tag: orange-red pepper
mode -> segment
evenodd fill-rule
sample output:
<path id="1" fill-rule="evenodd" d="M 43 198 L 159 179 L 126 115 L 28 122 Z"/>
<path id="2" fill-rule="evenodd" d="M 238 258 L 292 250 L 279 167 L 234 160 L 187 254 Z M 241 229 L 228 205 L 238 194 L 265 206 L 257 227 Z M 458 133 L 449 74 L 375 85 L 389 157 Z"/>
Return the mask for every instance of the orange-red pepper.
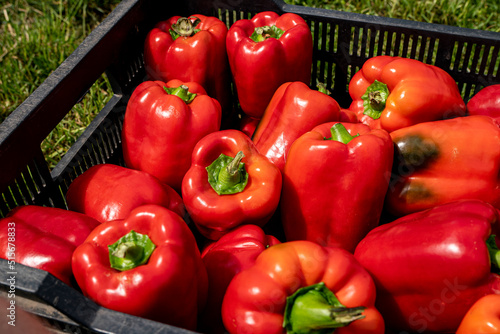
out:
<path id="1" fill-rule="evenodd" d="M 500 334 L 500 294 L 489 294 L 476 301 L 468 311 L 462 320 L 456 334 Z"/>
<path id="2" fill-rule="evenodd" d="M 207 305 L 201 317 L 201 331 L 208 333 L 224 333 L 224 328 L 222 322 L 221 311 L 222 303 L 227 287 L 234 276 L 241 271 L 250 267 L 254 264 L 255 260 L 260 253 L 271 246 L 280 243 L 278 239 L 271 235 L 265 233 L 259 226 L 252 224 L 247 224 L 238 227 L 221 237 L 219 240 L 211 242 L 204 247 L 201 255 L 204 263 L 207 270 L 209 282 L 209 289 L 207 299 Z"/>
<path id="3" fill-rule="evenodd" d="M 479 199 L 500 208 L 500 185 L 498 177 L 500 170 L 500 128 L 495 120 L 487 116 L 467 116 L 452 119 L 421 123 L 392 132 L 391 136 L 395 146 L 395 156 L 391 183 L 387 192 L 386 207 L 389 212 L 396 216 L 400 216 L 433 207 L 437 205 L 462 199 Z"/>
<path id="4" fill-rule="evenodd" d="M 352 334 L 384 333 L 385 326 L 383 318 L 374 305 L 376 297 L 375 285 L 371 277 L 355 259 L 352 254 L 340 248 L 324 247 L 310 241 L 292 241 L 275 245 L 263 251 L 257 258 L 254 265 L 236 275 L 228 286 L 222 305 L 222 314 L 224 325 L 230 334 L 240 333 L 269 334 L 282 333 L 306 333 L 311 330 L 323 330 L 327 333 Z"/>
<path id="5" fill-rule="evenodd" d="M 200 232 L 209 239 L 216 240 L 233 228 L 243 224 L 255 224 L 262 227 L 269 221 L 279 204 L 282 181 L 281 173 L 278 168 L 256 149 L 250 138 L 241 131 L 230 129 L 212 133 L 201 139 L 193 150 L 192 163 L 183 180 L 182 187 L 182 196 L 188 214 Z"/>
<path id="6" fill-rule="evenodd" d="M 357 114 L 359 121 L 374 128 L 381 128 L 390 132 L 400 128 L 423 122 L 448 118 L 465 115 L 466 108 L 455 81 L 448 73 L 438 67 L 424 63 L 414 59 L 388 56 L 376 56 L 367 60 L 362 67 L 352 78 L 349 84 L 349 91 L 352 101 L 349 109 Z"/>

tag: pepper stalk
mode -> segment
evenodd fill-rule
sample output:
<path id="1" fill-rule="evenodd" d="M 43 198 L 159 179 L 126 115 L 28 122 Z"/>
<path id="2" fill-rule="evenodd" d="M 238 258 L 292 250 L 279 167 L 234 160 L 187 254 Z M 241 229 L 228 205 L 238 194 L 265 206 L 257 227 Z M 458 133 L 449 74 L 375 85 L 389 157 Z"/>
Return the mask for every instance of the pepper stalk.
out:
<path id="1" fill-rule="evenodd" d="M 131 231 L 111 245 L 108 245 L 110 263 L 111 267 L 120 271 L 126 271 L 137 267 L 147 262 L 152 254 L 156 246 L 151 240 L 148 235 L 140 234 L 131 229 Z"/>
<path id="2" fill-rule="evenodd" d="M 278 39 L 283 35 L 285 31 L 281 29 L 274 25 L 271 26 L 267 26 L 257 27 L 254 30 L 254 31 L 250 37 L 254 42 L 260 42 L 264 41 L 269 38 L 273 38 Z"/>
<path id="3" fill-rule="evenodd" d="M 180 37 L 191 37 L 201 30 L 195 28 L 201 21 L 200 19 L 195 17 L 195 21 L 192 21 L 191 18 L 185 17 L 180 17 L 177 22 L 171 25 L 171 29 L 168 30 L 173 40 L 175 40 Z"/>
<path id="4" fill-rule="evenodd" d="M 362 314 L 366 307 L 361 307 L 348 308 L 341 304 L 339 300 L 331 290 L 327 288 L 324 282 L 301 288 L 292 295 L 288 297 L 285 308 L 283 326 L 286 330 L 288 334 L 324 334 L 331 333 L 334 329 L 346 326 L 355 321 L 366 317 Z"/>
<path id="5" fill-rule="evenodd" d="M 331 128 L 330 130 L 331 134 L 331 138 L 324 138 L 327 140 L 332 140 L 340 142 L 344 144 L 348 144 L 350 141 L 359 136 L 359 133 L 353 136 L 349 133 L 345 126 L 340 123 L 335 123 Z"/>
<path id="6" fill-rule="evenodd" d="M 379 119 L 386 105 L 386 101 L 390 93 L 387 85 L 377 80 L 375 80 L 367 89 L 362 97 L 364 110 L 363 114 L 364 114 L 374 119 Z"/>
<path id="7" fill-rule="evenodd" d="M 191 103 L 195 98 L 197 95 L 196 93 L 192 93 L 189 91 L 189 87 L 185 85 L 182 85 L 178 87 L 163 87 L 166 92 L 170 95 L 174 95 L 180 98 L 187 104 Z"/>
<path id="8" fill-rule="evenodd" d="M 244 156 L 243 152 L 239 151 L 234 158 L 223 154 L 220 155 L 213 163 L 206 167 L 208 175 L 208 180 L 213 189 L 217 192 L 218 195 L 241 193 L 248 183 L 248 174 L 245 169 L 245 164 L 241 162 Z"/>

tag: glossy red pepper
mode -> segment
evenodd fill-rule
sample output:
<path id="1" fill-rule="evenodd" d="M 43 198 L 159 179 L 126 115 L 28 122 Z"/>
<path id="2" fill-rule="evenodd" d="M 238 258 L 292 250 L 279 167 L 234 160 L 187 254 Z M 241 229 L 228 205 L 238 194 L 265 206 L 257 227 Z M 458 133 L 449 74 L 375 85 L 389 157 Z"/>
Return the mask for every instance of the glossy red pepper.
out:
<path id="1" fill-rule="evenodd" d="M 283 227 L 287 240 L 310 240 L 324 245 L 341 247 L 352 252 L 360 240 L 373 228 L 379 224 L 385 196 L 389 183 L 393 157 L 393 146 L 390 136 L 385 130 L 371 129 L 366 125 L 358 123 L 344 123 L 328 122 L 320 125 L 298 138 L 291 146 L 283 174 L 283 188 L 280 207 Z"/>
<path id="2" fill-rule="evenodd" d="M 221 311 L 222 303 L 227 287 L 234 276 L 243 270 L 248 268 L 254 264 L 255 260 L 260 253 L 271 246 L 280 243 L 278 239 L 271 235 L 266 234 L 259 226 L 251 224 L 240 226 L 221 237 L 219 240 L 209 243 L 202 251 L 202 258 L 208 273 L 209 283 L 209 290 L 207 300 L 207 306 L 202 314 L 201 329 L 206 333 L 224 333 L 224 328 L 222 322 Z"/>
<path id="3" fill-rule="evenodd" d="M 237 21 L 229 28 L 226 41 L 227 51 L 230 67 L 241 108 L 246 115 L 257 119 L 261 118 L 276 89 L 284 82 L 301 81 L 309 85 L 311 76 L 312 56 L 313 48 L 311 31 L 304 19 L 295 13 L 286 13 L 281 16 L 274 12 L 266 11 L 256 14 L 252 19 L 242 19 Z"/>
<path id="4" fill-rule="evenodd" d="M 183 180 L 182 187 L 182 196 L 188 214 L 200 232 L 209 239 L 216 240 L 233 228 L 245 224 L 255 224 L 262 227 L 268 222 L 279 204 L 282 181 L 281 174 L 278 168 L 263 155 L 258 152 L 250 138 L 241 131 L 230 129 L 209 134 L 199 141 L 192 153 L 192 163 Z"/>
<path id="5" fill-rule="evenodd" d="M 359 121 L 357 116 L 354 112 L 349 109 L 341 108 L 340 113 L 340 119 L 338 119 L 342 122 L 351 123 L 358 123 Z"/>
<path id="6" fill-rule="evenodd" d="M 207 275 L 194 236 L 184 221 L 175 213 L 159 205 L 149 204 L 134 209 L 126 219 L 107 222 L 99 225 L 73 253 L 72 266 L 75 277 L 83 293 L 100 305 L 117 311 L 142 317 L 192 330 L 196 329 L 198 314 L 205 304 L 207 291 Z"/>
<path id="7" fill-rule="evenodd" d="M 476 200 L 465 200 L 446 204 L 411 214 L 375 228 L 359 243 L 355 251 L 355 257 L 372 276 L 377 287 L 377 306 L 386 321 L 388 327 L 398 331 L 419 332 L 437 332 L 444 333 L 455 332 L 469 308 L 482 296 L 500 291 L 500 276 L 497 272 L 500 261 L 499 240 L 495 236 L 500 236 L 499 211 L 489 204 Z"/>
<path id="8" fill-rule="evenodd" d="M 493 85 L 487 86 L 482 89 L 478 92 L 468 101 L 467 106 L 467 111 L 469 115 L 484 115 L 500 120 L 500 84 L 495 84 Z"/>
<path id="9" fill-rule="evenodd" d="M 184 175 L 190 166 L 191 152 L 198 141 L 206 135 L 219 130 L 221 125 L 221 108 L 219 102 L 205 94 L 204 88 L 194 82 L 186 82 L 180 85 L 176 82 L 164 83 L 160 81 L 147 81 L 140 84 L 134 91 L 127 105 L 122 132 L 122 143 L 124 159 L 127 167 L 144 171 L 156 177 L 162 182 L 167 184 L 179 192 Z"/>
<path id="10" fill-rule="evenodd" d="M 258 125 L 252 137 L 256 147 L 261 153 L 265 155 L 282 171 L 283 171 L 289 149 L 293 142 L 303 134 L 311 130 L 316 126 L 326 122 L 337 121 L 340 119 L 340 107 L 336 100 L 322 91 L 314 90 L 302 82 L 296 81 L 282 84 L 275 92 Z"/>
<path id="11" fill-rule="evenodd" d="M 176 79 L 187 82 L 197 82 L 207 91 L 210 96 L 218 100 L 226 114 L 231 107 L 230 82 L 230 72 L 226 50 L 227 25 L 216 17 L 195 14 L 188 17 L 173 16 L 166 20 L 160 22 L 150 31 L 146 37 L 144 49 L 144 59 L 146 70 L 151 79 L 167 82 L 171 80 Z"/>
<path id="12" fill-rule="evenodd" d="M 275 245 L 263 251 L 257 258 L 254 265 L 236 275 L 228 286 L 223 302 L 222 309 L 223 322 L 229 333 L 253 333 L 257 334 L 290 333 L 315 333 L 320 330 L 326 333 L 346 334 L 384 333 L 384 321 L 374 305 L 376 297 L 375 286 L 369 274 L 355 259 L 353 255 L 340 248 L 324 247 L 309 241 L 292 241 Z"/>
<path id="13" fill-rule="evenodd" d="M 260 121 L 260 119 L 253 118 L 243 114 L 241 117 L 237 127 L 238 131 L 239 130 L 246 134 L 247 136 L 252 137 Z"/>
<path id="14" fill-rule="evenodd" d="M 459 116 L 465 116 L 466 108 L 455 81 L 448 73 L 438 67 L 424 63 L 414 59 L 388 56 L 376 56 L 367 60 L 362 67 L 352 78 L 349 84 L 349 91 L 352 101 L 349 109 L 357 114 L 359 121 L 374 128 L 382 128 L 389 132 L 418 123 L 437 120 Z"/>
<path id="15" fill-rule="evenodd" d="M 455 334 L 500 334 L 500 295 L 498 291 L 497 294 L 489 294 L 476 301 L 468 311 L 462 320 L 458 329 Z"/>
<path id="16" fill-rule="evenodd" d="M 92 230 L 100 224 L 97 220 L 83 214 L 63 209 L 33 205 L 27 205 L 15 208 L 4 218 L 0 220 L 0 257 L 9 261 L 10 268 L 15 268 L 15 264 L 10 261 L 14 261 L 21 264 L 46 271 L 67 284 L 71 286 L 73 275 L 71 265 L 72 254 L 76 247 L 83 243 Z"/>
<path id="17" fill-rule="evenodd" d="M 480 199 L 500 208 L 500 185 L 498 177 L 500 170 L 500 128 L 497 122 L 486 116 L 467 116 L 452 119 L 421 123 L 392 132 L 391 136 L 395 146 L 395 157 L 392 178 L 386 200 L 386 210 L 396 216 L 400 216 L 410 213 L 430 208 L 437 205 L 461 199 Z"/>
<path id="18" fill-rule="evenodd" d="M 92 167 L 76 178 L 70 185 L 66 194 L 67 205 L 70 210 L 80 212 L 92 217 L 101 222 L 126 218 L 134 208 L 146 204 L 157 204 L 165 207 L 184 217 L 186 212 L 180 195 L 172 188 L 148 173 L 112 164 L 99 164 Z"/>

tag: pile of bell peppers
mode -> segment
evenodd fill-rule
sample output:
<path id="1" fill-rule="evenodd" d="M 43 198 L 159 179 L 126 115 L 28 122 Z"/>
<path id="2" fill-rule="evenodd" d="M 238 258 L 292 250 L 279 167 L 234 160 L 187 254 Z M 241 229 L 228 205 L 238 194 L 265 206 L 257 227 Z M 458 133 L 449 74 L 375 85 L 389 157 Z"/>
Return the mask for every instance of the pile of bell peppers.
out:
<path id="1" fill-rule="evenodd" d="M 266 12 L 227 25 L 218 18 L 194 13 L 188 17 L 174 16 L 155 25 L 144 42 L 145 81 L 136 87 L 127 104 L 122 131 L 123 164 L 96 164 L 73 179 L 66 194 L 67 208 L 20 207 L 0 221 L 0 257 L 45 270 L 78 289 L 101 306 L 202 333 L 291 333 L 302 334 L 345 333 L 500 333 L 500 125 L 500 83 L 484 87 L 466 102 L 453 78 L 444 70 L 417 60 L 384 55 L 371 57 L 349 81 L 351 103 L 341 106 L 324 85 L 310 82 L 313 57 L 312 33 L 306 21 L 297 14 Z M 12 251 L 14 226 L 19 247 Z"/>

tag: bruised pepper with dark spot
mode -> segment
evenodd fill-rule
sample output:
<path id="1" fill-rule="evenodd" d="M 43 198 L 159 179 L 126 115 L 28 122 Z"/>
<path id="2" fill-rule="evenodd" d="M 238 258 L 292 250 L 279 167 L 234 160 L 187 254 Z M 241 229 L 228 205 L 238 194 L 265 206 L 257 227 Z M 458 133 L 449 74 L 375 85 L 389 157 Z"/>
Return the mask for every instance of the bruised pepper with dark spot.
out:
<path id="1" fill-rule="evenodd" d="M 439 158 L 439 148 L 435 142 L 418 134 L 410 134 L 395 141 L 394 160 L 392 179 L 391 181 L 396 182 L 402 177 L 412 174 L 414 171 L 425 168 Z M 424 183 L 416 182 L 405 184 L 401 192 L 400 196 L 416 200 L 418 199 L 429 198 L 433 196 L 432 191 L 427 188 Z"/>
<path id="2" fill-rule="evenodd" d="M 492 118 L 485 116 L 468 116 L 444 120 L 421 123 L 394 131 L 390 133 L 395 147 L 395 153 L 391 179 L 386 197 L 385 206 L 388 212 L 395 216 L 401 216 L 433 207 L 442 204 L 465 199 L 479 199 L 500 208 L 500 186 L 498 177 L 500 170 L 500 129 L 498 125 Z"/>

